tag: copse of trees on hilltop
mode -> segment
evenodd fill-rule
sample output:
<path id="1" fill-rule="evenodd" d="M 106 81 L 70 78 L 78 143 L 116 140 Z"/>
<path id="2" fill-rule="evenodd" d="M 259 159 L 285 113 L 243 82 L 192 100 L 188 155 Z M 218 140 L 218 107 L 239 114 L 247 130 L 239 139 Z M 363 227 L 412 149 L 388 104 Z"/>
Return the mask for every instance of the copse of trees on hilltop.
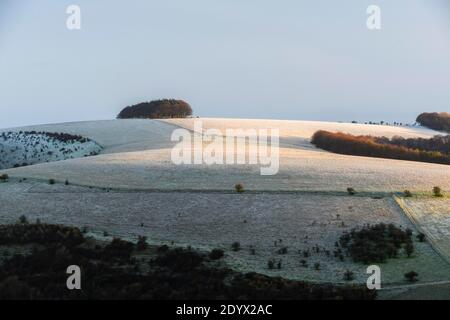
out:
<path id="1" fill-rule="evenodd" d="M 403 145 L 399 145 L 401 140 L 397 138 L 393 140 L 386 138 L 380 138 L 369 136 L 356 136 L 340 132 L 336 133 L 320 130 L 313 135 L 311 142 L 318 147 L 325 150 L 341 154 L 384 158 L 404 160 L 426 162 L 444 164 L 450 164 L 450 154 L 439 151 L 430 151 L 423 149 L 417 149 L 409 148 Z"/>
<path id="2" fill-rule="evenodd" d="M 450 132 L 450 113 L 444 112 L 439 113 L 435 112 L 436 113 L 423 113 L 419 115 L 416 121 L 423 126 L 436 130 L 441 131 Z"/>
<path id="3" fill-rule="evenodd" d="M 147 119 L 180 118 L 185 118 L 192 115 L 192 109 L 190 105 L 186 102 L 182 100 L 166 99 L 161 100 L 157 100 L 149 102 L 145 102 L 124 108 L 117 116 L 118 119 L 132 119 L 134 118 Z"/>

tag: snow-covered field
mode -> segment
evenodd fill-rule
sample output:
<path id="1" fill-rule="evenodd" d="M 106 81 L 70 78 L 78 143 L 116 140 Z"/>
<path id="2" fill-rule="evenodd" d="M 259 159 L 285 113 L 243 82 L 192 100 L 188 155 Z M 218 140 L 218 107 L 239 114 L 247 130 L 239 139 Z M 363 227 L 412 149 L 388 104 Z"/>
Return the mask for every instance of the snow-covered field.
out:
<path id="1" fill-rule="evenodd" d="M 195 121 L 201 121 L 204 131 L 211 128 L 218 129 L 224 132 L 227 129 L 237 129 L 241 128 L 246 129 L 278 129 L 280 133 L 280 141 L 283 146 L 301 148 L 311 148 L 309 141 L 313 134 L 319 130 L 324 130 L 334 132 L 343 132 L 358 135 L 362 135 L 385 136 L 391 138 L 397 135 L 407 138 L 414 137 L 421 137 L 428 138 L 441 133 L 426 128 L 414 126 L 400 126 L 372 125 L 348 123 L 313 121 L 275 120 L 251 119 L 232 119 L 210 118 L 190 118 L 188 119 L 172 119 L 160 120 L 167 123 L 174 124 L 187 129 L 193 130 Z"/>
<path id="2" fill-rule="evenodd" d="M 421 128 L 349 124 L 321 122 L 246 120 L 223 119 L 202 119 L 205 128 L 279 128 L 281 137 L 280 162 L 279 174 L 272 176 L 259 176 L 260 165 L 174 165 L 171 160 L 171 148 L 175 143 L 170 141 L 170 135 L 177 125 L 190 128 L 196 118 L 165 121 L 145 120 L 117 120 L 94 122 L 86 122 L 56 125 L 55 130 L 63 129 L 69 133 L 83 135 L 96 141 L 104 147 L 102 154 L 98 156 L 21 168 L 8 171 L 9 176 L 30 177 L 46 180 L 52 178 L 61 181 L 68 179 L 77 184 L 104 187 L 113 187 L 133 189 L 151 189 L 170 190 L 177 189 L 200 190 L 231 190 L 236 183 L 243 183 L 247 190 L 257 190 L 288 191 L 296 190 L 317 191 L 345 191 L 347 187 L 352 187 L 360 191 L 385 192 L 403 191 L 405 189 L 425 191 L 438 184 L 444 189 L 450 189 L 450 170 L 444 165 L 341 155 L 334 154 L 317 149 L 309 143 L 309 138 L 317 129 L 338 130 L 359 134 L 418 136 L 429 137 L 437 132 Z M 41 130 L 50 130 L 51 125 L 32 127 Z"/>
<path id="3" fill-rule="evenodd" d="M 444 197 L 440 198 L 420 196 L 418 197 L 397 199 L 400 205 L 411 219 L 427 237 L 436 249 L 450 262 L 450 197 Z"/>
<path id="4" fill-rule="evenodd" d="M 305 194 L 278 194 L 272 193 L 248 194 L 197 192 L 123 192 L 107 191 L 60 184 L 52 185 L 29 181 L 0 183 L 0 198 L 1 206 L 0 223 L 16 222 L 20 215 L 26 215 L 31 222 L 38 218 L 42 221 L 86 227 L 100 238 L 105 230 L 112 236 L 120 236 L 135 241 L 139 235 L 146 235 L 151 242 L 179 246 L 192 246 L 204 249 L 223 248 L 226 252 L 226 262 L 235 268 L 244 271 L 255 271 L 277 276 L 318 281 L 342 282 L 344 272 L 348 269 L 354 271 L 357 282 L 364 282 L 367 278 L 365 265 L 353 263 L 347 256 L 343 262 L 333 256 L 334 245 L 344 231 L 370 223 L 386 222 L 412 228 L 411 224 L 391 197 L 382 198 Z M 403 274 L 411 270 L 418 271 L 421 282 L 450 280 L 450 268 L 432 249 L 429 244 L 415 242 L 416 252 L 413 258 L 402 257 L 380 265 L 382 272 L 382 280 L 385 285 L 396 283 L 404 284 Z M 272 258 L 282 261 L 282 270 L 268 270 L 267 261 Z M 309 267 L 300 266 L 303 250 L 309 250 L 312 257 L 306 258 Z M 237 252 L 231 251 L 231 244 L 236 241 L 241 244 L 242 249 Z M 288 254 L 278 254 L 278 250 L 286 245 Z M 320 246 L 321 253 L 313 253 L 314 246 Z M 314 269 L 314 263 L 320 263 L 320 271 Z M 330 251 L 330 256 L 326 256 L 326 250 Z"/>
<path id="5" fill-rule="evenodd" d="M 179 245 L 190 245 L 208 249 L 219 247 L 227 249 L 226 261 L 240 270 L 261 272 L 294 278 L 321 281 L 341 281 L 345 269 L 353 270 L 359 282 L 367 278 L 365 266 L 353 263 L 347 258 L 342 262 L 321 252 L 308 259 L 309 268 L 301 268 L 299 250 L 308 250 L 317 245 L 323 249 L 333 251 L 334 244 L 344 230 L 369 223 L 386 222 L 413 228 L 411 222 L 389 194 L 407 189 L 414 191 L 429 191 L 437 184 L 444 190 L 450 190 L 450 170 L 444 165 L 333 154 L 316 148 L 309 143 L 310 136 L 319 129 L 377 136 L 430 137 L 438 132 L 416 127 L 401 127 L 321 122 L 265 120 L 208 119 L 177 119 L 173 120 L 115 120 L 72 123 L 11 129 L 6 131 L 34 130 L 60 132 L 81 135 L 99 143 L 103 148 L 101 154 L 92 157 L 72 159 L 0 171 L 11 176 L 10 182 L 0 184 L 0 222 L 13 222 L 23 213 L 31 219 L 39 218 L 43 221 L 89 227 L 94 233 L 101 234 L 106 230 L 110 234 L 134 239 L 139 235 L 147 235 L 151 241 Z M 173 130 L 180 127 L 193 129 L 194 120 L 202 120 L 203 129 L 275 129 L 280 129 L 280 172 L 273 176 L 260 176 L 260 165 L 174 165 L 170 156 L 175 142 L 169 141 Z M 401 258 L 382 265 L 382 276 L 385 283 L 403 283 L 403 273 L 413 270 L 419 272 L 421 282 L 450 280 L 450 269 L 446 261 L 439 256 L 428 243 L 415 243 L 417 252 L 412 259 Z M 283 268 L 279 272 L 266 269 L 269 258 L 283 259 Z M 229 248 L 233 241 L 239 241 L 244 249 L 233 253 Z M 234 185 L 241 182 L 248 193 L 234 194 Z M 359 194 L 355 197 L 345 195 L 347 187 L 354 187 Z M 47 184 L 49 178 L 59 182 L 70 181 L 70 186 Z M 281 246 L 289 247 L 286 255 L 276 254 Z M 317 271 L 311 266 L 320 262 L 321 270 Z M 255 249 L 255 254 L 251 254 L 251 246 Z"/>
<path id="6" fill-rule="evenodd" d="M 62 135 L 44 132 L 28 131 L 15 131 L 11 132 L 0 132 L 0 169 L 32 165 L 40 163 L 57 161 L 95 155 L 99 153 L 102 149 L 96 142 L 76 136 Z"/>

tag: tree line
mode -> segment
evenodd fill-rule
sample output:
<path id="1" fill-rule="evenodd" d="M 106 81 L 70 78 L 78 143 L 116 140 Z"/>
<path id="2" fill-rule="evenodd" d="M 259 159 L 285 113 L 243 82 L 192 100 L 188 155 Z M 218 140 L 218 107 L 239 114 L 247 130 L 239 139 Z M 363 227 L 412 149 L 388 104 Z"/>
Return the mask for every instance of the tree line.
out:
<path id="1" fill-rule="evenodd" d="M 406 146 L 408 143 L 398 138 L 396 139 L 380 138 L 369 136 L 357 136 L 340 132 L 336 133 L 320 130 L 313 135 L 311 142 L 316 146 L 325 150 L 341 154 L 384 158 L 404 160 L 445 164 L 450 164 L 450 154 L 443 151 L 449 146 L 447 141 L 444 148 L 440 151 L 430 151 L 425 149 L 415 148 L 410 148 Z M 416 142 L 416 144 L 426 145 L 431 142 Z"/>

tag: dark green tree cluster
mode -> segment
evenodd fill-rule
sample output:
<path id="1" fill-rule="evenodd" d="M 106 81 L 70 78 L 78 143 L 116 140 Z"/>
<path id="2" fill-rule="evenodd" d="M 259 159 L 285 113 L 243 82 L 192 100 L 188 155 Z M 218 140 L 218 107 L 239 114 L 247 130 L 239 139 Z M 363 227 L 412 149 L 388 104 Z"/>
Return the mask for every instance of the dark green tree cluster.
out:
<path id="1" fill-rule="evenodd" d="M 441 131 L 450 132 L 450 113 L 444 112 L 439 113 L 435 112 L 433 113 L 423 113 L 418 116 L 416 120 L 418 123 L 426 127 L 436 130 Z"/>
<path id="2" fill-rule="evenodd" d="M 185 118 L 192 115 L 192 109 L 190 105 L 186 102 L 182 100 L 166 99 L 161 100 L 157 100 L 149 102 L 145 102 L 124 108 L 117 116 L 118 119 L 130 119 L 134 118 L 149 119 L 172 118 Z"/>
<path id="3" fill-rule="evenodd" d="M 414 251 L 412 236 L 412 231 L 408 229 L 404 230 L 392 224 L 385 224 L 381 223 L 376 225 L 367 225 L 360 229 L 354 229 L 349 232 L 345 232 L 341 237 L 339 243 L 345 249 L 355 262 L 361 262 L 365 264 L 385 262 L 388 258 L 397 258 L 402 247 L 407 257 L 411 256 Z"/>

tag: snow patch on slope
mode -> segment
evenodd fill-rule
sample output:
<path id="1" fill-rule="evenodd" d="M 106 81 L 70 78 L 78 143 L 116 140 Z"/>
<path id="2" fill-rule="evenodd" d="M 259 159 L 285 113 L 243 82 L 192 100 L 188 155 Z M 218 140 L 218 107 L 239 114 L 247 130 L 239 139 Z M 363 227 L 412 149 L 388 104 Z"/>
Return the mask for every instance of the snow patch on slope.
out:
<path id="1" fill-rule="evenodd" d="M 0 134 L 0 169 L 4 169 L 31 165 L 40 163 L 70 159 L 88 156 L 97 155 L 103 148 L 92 140 L 76 135 L 57 133 L 30 131 L 20 131 L 18 132 L 4 132 Z"/>

